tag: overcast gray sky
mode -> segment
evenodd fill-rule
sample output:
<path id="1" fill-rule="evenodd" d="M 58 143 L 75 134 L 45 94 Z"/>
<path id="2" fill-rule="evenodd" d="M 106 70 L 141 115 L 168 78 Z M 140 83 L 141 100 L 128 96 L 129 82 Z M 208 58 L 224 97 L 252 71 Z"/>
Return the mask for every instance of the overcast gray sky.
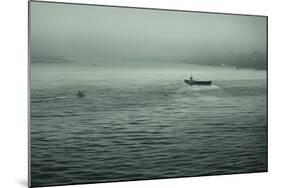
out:
<path id="1" fill-rule="evenodd" d="M 67 58 L 82 62 L 102 61 L 145 60 L 176 61 L 187 58 L 199 56 L 219 55 L 228 54 L 250 53 L 254 51 L 266 52 L 266 17 L 198 13 L 192 12 L 168 11 L 143 9 L 77 5 L 35 2 L 31 2 L 31 56 L 45 56 L 62 55 Z"/>

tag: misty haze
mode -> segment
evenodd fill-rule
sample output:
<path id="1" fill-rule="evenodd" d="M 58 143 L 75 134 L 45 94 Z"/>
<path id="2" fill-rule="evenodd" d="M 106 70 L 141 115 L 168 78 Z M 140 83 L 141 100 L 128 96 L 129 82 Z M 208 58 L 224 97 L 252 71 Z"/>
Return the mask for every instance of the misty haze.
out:
<path id="1" fill-rule="evenodd" d="M 267 172 L 267 17 L 160 10 L 54 3 L 33 2 L 30 5 L 30 55 L 31 77 L 31 186 L 40 186 L 163 178 L 258 172 Z"/>

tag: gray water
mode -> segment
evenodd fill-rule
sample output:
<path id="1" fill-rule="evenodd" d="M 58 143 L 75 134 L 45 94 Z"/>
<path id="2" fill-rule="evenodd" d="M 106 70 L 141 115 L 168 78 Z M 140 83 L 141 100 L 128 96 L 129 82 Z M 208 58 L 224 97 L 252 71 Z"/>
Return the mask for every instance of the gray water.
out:
<path id="1" fill-rule="evenodd" d="M 188 65 L 176 65 L 172 68 L 166 64 L 152 66 L 145 68 L 136 65 L 119 68 L 105 65 L 101 66 L 58 64 L 31 64 L 31 170 L 32 186 L 38 186 L 130 180 L 195 176 L 267 171 L 267 155 L 266 72 L 251 70 L 236 70 L 228 68 Z M 182 81 L 192 72 L 195 78 L 213 80 L 213 86 L 188 86 Z M 77 98 L 75 95 L 79 89 L 86 93 L 85 98 Z"/>

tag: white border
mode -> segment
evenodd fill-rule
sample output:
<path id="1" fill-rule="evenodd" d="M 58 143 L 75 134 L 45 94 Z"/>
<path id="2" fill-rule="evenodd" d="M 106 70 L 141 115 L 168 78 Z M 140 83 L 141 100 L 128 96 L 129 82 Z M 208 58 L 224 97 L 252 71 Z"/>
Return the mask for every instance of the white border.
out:
<path id="1" fill-rule="evenodd" d="M 279 179 L 280 173 L 281 149 L 280 144 L 281 130 L 279 121 L 279 106 L 281 103 L 281 96 L 279 80 L 281 61 L 280 57 L 281 41 L 281 23 L 280 25 L 281 12 L 277 1 L 271 0 L 215 0 L 209 1 L 205 0 L 192 0 L 188 1 L 184 0 L 134 0 L 66 0 L 70 2 L 126 6 L 156 8 L 186 10 L 214 12 L 267 15 L 269 16 L 269 101 L 269 173 L 263 173 L 203 177 L 189 178 L 184 178 L 114 183 L 95 184 L 68 186 L 69 187 L 89 187 L 106 188 L 115 187 L 119 188 L 140 187 L 209 187 L 281 187 Z M 0 125 L 1 129 L 0 134 L 0 146 L 1 150 L 0 159 L 0 187 L 27 187 L 27 103 L 27 77 L 28 73 L 27 64 L 27 0 L 8 0 L 0 2 L 0 29 L 1 63 L 0 84 L 1 88 L 0 97 L 1 102 Z"/>

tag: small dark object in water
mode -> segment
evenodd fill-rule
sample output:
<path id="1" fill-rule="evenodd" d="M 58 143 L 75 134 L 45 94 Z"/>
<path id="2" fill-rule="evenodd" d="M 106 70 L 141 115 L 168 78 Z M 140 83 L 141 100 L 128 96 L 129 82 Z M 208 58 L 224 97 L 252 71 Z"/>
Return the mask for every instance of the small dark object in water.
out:
<path id="1" fill-rule="evenodd" d="M 192 78 L 192 77 L 191 75 L 189 80 L 185 79 L 184 80 L 185 83 L 192 86 L 193 85 L 211 85 L 212 83 L 212 81 L 197 81 Z"/>
<path id="2" fill-rule="evenodd" d="M 85 96 L 85 94 L 83 92 L 79 91 L 77 91 L 79 92 L 75 95 L 80 98 Z"/>

